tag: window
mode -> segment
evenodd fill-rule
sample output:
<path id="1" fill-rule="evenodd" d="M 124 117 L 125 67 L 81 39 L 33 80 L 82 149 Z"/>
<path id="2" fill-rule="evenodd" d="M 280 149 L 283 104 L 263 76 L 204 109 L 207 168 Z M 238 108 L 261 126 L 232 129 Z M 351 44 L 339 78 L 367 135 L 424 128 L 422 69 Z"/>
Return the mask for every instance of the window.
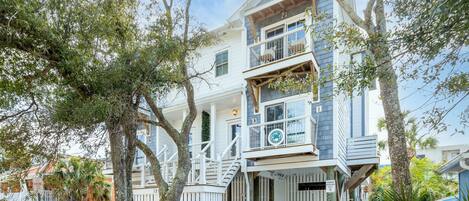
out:
<path id="1" fill-rule="evenodd" d="M 216 54 L 215 63 L 216 77 L 224 75 L 228 73 L 228 50 L 226 50 L 222 52 Z"/>
<path id="2" fill-rule="evenodd" d="M 267 30 L 266 33 L 266 39 L 274 37 L 283 33 L 284 31 L 283 24 L 282 26 L 276 27 L 272 29 Z"/>
<path id="3" fill-rule="evenodd" d="M 304 20 L 301 20 L 294 22 L 287 25 L 288 32 L 289 31 L 293 31 L 291 30 L 299 29 L 304 27 Z"/>
<path id="4" fill-rule="evenodd" d="M 448 161 L 452 159 L 461 153 L 460 152 L 459 150 L 443 150 L 442 153 L 442 157 L 443 161 Z"/>
<path id="5" fill-rule="evenodd" d="M 276 123 L 269 124 L 266 129 L 266 133 L 270 133 L 273 129 L 280 129 L 284 131 L 286 135 L 286 143 L 300 143 L 304 142 L 305 135 L 305 120 L 301 117 L 305 115 L 305 100 L 297 100 L 299 101 L 284 102 L 272 105 L 266 106 L 265 109 L 265 122 L 271 122 L 285 119 L 287 120 Z"/>
<path id="6" fill-rule="evenodd" d="M 266 121 L 268 122 L 280 120 L 284 118 L 284 103 L 274 105 L 266 106 Z"/>

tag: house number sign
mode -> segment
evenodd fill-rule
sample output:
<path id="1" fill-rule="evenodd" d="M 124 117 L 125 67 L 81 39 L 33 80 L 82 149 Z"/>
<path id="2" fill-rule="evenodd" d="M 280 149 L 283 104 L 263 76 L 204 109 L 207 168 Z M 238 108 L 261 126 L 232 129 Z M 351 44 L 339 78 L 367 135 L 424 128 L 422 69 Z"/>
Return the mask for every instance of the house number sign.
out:
<path id="1" fill-rule="evenodd" d="M 284 134 L 283 130 L 279 129 L 275 129 L 271 131 L 270 132 L 268 136 L 268 142 L 272 145 L 277 146 L 283 143 L 284 139 Z"/>

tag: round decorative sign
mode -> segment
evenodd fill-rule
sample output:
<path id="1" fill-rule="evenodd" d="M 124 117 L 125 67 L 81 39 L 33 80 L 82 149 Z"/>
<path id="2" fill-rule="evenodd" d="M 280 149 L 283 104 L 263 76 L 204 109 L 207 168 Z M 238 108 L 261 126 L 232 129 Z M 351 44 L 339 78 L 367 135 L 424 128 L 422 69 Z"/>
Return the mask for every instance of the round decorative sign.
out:
<path id="1" fill-rule="evenodd" d="M 270 132 L 268 136 L 268 142 L 272 145 L 277 146 L 281 144 L 284 140 L 284 134 L 283 130 L 279 129 L 275 129 L 271 131 Z"/>

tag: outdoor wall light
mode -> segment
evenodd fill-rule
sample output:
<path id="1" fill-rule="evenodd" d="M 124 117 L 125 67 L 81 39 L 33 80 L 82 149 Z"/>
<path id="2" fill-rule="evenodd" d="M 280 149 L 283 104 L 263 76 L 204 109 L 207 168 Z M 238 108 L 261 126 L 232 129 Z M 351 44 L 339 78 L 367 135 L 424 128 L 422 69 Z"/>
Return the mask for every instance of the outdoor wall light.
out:
<path id="1" fill-rule="evenodd" d="M 233 109 L 232 111 L 232 115 L 235 116 L 237 116 L 239 112 L 238 109 Z"/>

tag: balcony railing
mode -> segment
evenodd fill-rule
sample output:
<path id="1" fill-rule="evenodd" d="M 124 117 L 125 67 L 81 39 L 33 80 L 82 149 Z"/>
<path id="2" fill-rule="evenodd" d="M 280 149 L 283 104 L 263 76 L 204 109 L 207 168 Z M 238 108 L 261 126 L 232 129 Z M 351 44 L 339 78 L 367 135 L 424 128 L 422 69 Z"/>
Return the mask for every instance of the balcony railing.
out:
<path id="1" fill-rule="evenodd" d="M 278 36 L 273 37 L 252 45 L 248 46 L 249 59 L 251 68 L 257 66 L 266 64 L 289 57 L 305 52 L 307 44 L 305 36 L 305 29 L 300 29 L 298 30 L 290 31 Z"/>
<path id="2" fill-rule="evenodd" d="M 286 119 L 269 122 L 264 123 L 250 126 L 249 129 L 249 148 L 252 150 L 273 148 L 284 147 L 292 145 L 311 144 L 316 144 L 316 121 L 310 116 L 303 116 L 299 117 Z M 271 132 L 277 129 L 282 131 L 284 139 L 280 140 L 280 142 L 276 144 L 271 144 L 268 139 Z"/>
<path id="3" fill-rule="evenodd" d="M 368 136 L 364 136 L 351 138 L 347 139 L 347 160 L 349 164 L 349 165 L 358 164 L 359 164 L 368 159 L 374 159 L 378 157 L 379 157 L 377 147 L 377 136 L 375 135 L 372 135 Z"/>

